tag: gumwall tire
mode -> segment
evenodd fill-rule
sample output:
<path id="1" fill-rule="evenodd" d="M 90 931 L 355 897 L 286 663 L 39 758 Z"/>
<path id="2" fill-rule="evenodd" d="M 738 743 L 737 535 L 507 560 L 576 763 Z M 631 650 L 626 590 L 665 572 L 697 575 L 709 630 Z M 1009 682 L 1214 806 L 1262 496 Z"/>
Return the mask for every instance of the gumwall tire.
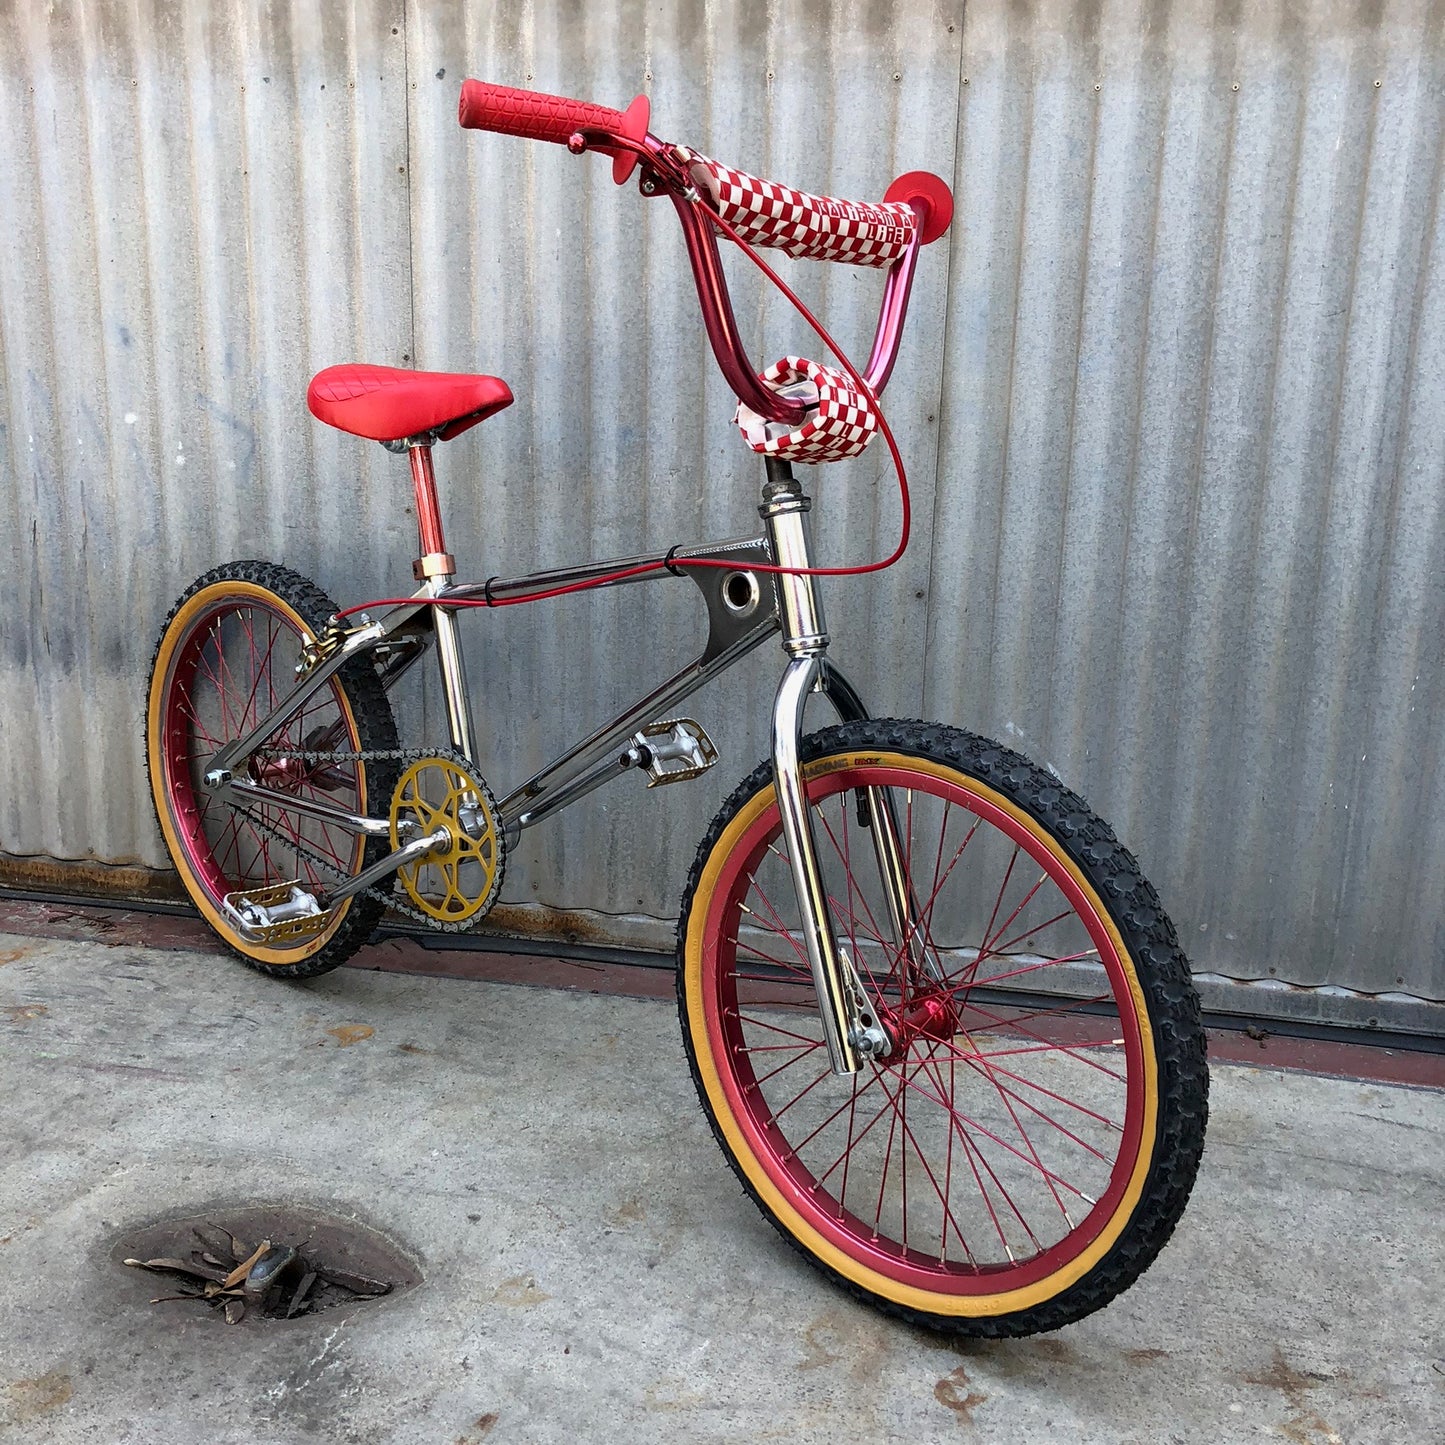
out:
<path id="1" fill-rule="evenodd" d="M 161 630 L 151 662 L 145 716 L 147 774 L 157 815 L 170 855 L 192 900 L 225 944 L 250 966 L 269 976 L 293 979 L 313 977 L 340 966 L 370 939 L 385 908 L 381 900 L 363 895 L 350 899 L 327 930 L 302 948 L 270 950 L 243 940 L 226 926 L 168 814 L 170 806 L 163 776 L 166 765 L 159 743 L 167 708 L 174 705 L 168 694 L 168 677 L 180 652 L 195 635 L 199 607 L 223 608 L 227 605 L 270 608 L 293 630 L 299 626 L 315 638 L 338 609 L 337 604 L 309 579 L 280 565 L 245 559 L 214 568 L 192 584 L 174 606 Z M 393 712 L 371 661 L 358 657 L 337 672 L 333 690 L 345 700 L 336 704 L 350 715 L 352 738 L 340 743 L 342 749 L 389 751 L 399 747 Z M 387 808 L 398 775 L 395 761 L 369 761 L 358 765 L 370 814 Z M 368 865 L 388 852 L 386 839 L 373 838 L 368 841 L 356 867 Z"/>
<path id="2" fill-rule="evenodd" d="M 867 1303 L 922 1327 L 961 1336 L 1012 1337 L 1059 1329 L 1103 1307 L 1138 1279 L 1169 1240 L 1190 1195 L 1201 1157 L 1207 1120 L 1208 1076 L 1198 1001 L 1175 930 L 1132 855 L 1078 797 L 1042 768 L 999 744 L 955 728 L 909 720 L 873 720 L 840 725 L 805 736 L 800 753 L 810 781 L 831 770 L 846 777 L 844 758 L 877 755 L 914 760 L 980 785 L 1024 815 L 1042 847 L 1073 866 L 1069 876 L 1081 875 L 1108 914 L 1130 960 L 1144 1002 L 1136 1014 L 1140 1038 L 1152 1041 L 1155 1096 L 1153 1146 L 1141 1146 L 1134 1169 L 1142 1182 L 1133 1205 L 1115 1210 L 1113 1243 L 1083 1274 L 1023 1309 L 974 1313 L 917 1308 L 861 1285 L 821 1258 L 802 1230 L 786 1224 L 758 1186 L 760 1150 L 744 1159 L 739 1128 L 730 1128 L 716 1064 L 700 1069 L 699 1050 L 716 1055 L 698 1016 L 706 996 L 705 970 L 725 967 L 702 959 L 718 946 L 705 938 L 720 895 L 718 849 L 740 849 L 747 818 L 772 805 L 773 777 L 770 759 L 759 765 L 725 801 L 697 850 L 682 903 L 677 939 L 677 994 L 684 1044 L 695 1085 L 713 1132 L 746 1192 L 786 1239 L 836 1284 Z"/>

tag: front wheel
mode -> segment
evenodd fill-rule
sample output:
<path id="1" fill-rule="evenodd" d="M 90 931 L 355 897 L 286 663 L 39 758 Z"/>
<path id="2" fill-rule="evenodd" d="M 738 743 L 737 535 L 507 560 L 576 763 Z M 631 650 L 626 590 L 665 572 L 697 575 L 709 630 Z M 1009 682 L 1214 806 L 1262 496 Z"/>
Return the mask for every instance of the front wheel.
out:
<path id="1" fill-rule="evenodd" d="M 852 1293 L 915 1322 L 961 1334 L 1007 1336 L 1058 1328 L 1101 1307 L 1141 1275 L 1167 1241 L 1188 1199 L 1202 1150 L 1209 1090 L 1198 1002 L 1174 930 L 1132 856 L 1074 794 L 1015 752 L 952 727 L 878 719 L 829 729 L 802 740 L 807 799 L 837 935 L 896 1042 L 892 1055 L 842 1080 L 831 1075 L 806 958 L 769 762 L 760 766 L 725 803 L 696 855 L 679 921 L 679 1009 L 693 1078 L 718 1140 L 747 1191 L 784 1237 Z M 892 807 L 912 896 L 909 922 L 895 927 L 870 829 L 869 791 Z"/>

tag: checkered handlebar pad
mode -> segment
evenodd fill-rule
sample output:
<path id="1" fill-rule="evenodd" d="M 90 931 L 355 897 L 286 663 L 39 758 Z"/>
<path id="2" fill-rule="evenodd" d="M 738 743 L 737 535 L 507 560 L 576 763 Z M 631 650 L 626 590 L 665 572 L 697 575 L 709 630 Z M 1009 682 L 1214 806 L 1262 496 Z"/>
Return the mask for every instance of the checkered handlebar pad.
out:
<path id="1" fill-rule="evenodd" d="M 743 404 L 738 407 L 734 420 L 753 451 L 787 460 L 813 464 L 847 459 L 864 451 L 879 428 L 878 416 L 874 405 L 845 373 L 799 357 L 785 357 L 769 366 L 760 376 L 770 389 L 806 400 L 809 410 L 804 422 L 789 431 L 784 423 L 770 422 Z"/>
<path id="2" fill-rule="evenodd" d="M 777 183 L 759 179 L 702 156 L 694 156 L 693 178 L 706 189 L 721 217 L 751 244 L 780 248 L 795 257 L 882 267 L 890 265 L 906 251 L 918 227 L 917 215 L 908 203 L 862 203 L 812 195 Z"/>

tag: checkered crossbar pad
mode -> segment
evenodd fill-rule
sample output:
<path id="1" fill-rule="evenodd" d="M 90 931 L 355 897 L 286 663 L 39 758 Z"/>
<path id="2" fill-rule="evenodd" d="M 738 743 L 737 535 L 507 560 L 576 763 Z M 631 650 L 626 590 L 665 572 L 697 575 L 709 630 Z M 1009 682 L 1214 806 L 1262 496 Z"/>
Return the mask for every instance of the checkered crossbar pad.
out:
<path id="1" fill-rule="evenodd" d="M 698 155 L 693 169 L 694 178 L 706 187 L 719 214 L 750 244 L 781 248 L 792 256 L 881 267 L 890 265 L 905 252 L 918 226 L 916 212 L 906 203 L 862 203 L 817 196 L 755 177 Z"/>
<path id="2" fill-rule="evenodd" d="M 761 379 L 775 392 L 807 382 L 816 394 L 816 406 L 801 425 L 787 433 L 744 405 L 739 406 L 734 420 L 753 451 L 793 461 L 813 464 L 847 459 L 864 451 L 879 428 L 875 406 L 844 373 L 798 357 L 785 357 L 766 368 Z"/>

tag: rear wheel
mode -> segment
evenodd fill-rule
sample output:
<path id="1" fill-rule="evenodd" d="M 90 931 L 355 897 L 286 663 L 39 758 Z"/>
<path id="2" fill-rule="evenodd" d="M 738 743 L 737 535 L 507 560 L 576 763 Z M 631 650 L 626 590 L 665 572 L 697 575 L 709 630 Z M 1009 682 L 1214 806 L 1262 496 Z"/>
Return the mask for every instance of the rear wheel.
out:
<path id="1" fill-rule="evenodd" d="M 697 854 L 679 924 L 679 1006 L 693 1076 L 717 1137 L 748 1192 L 780 1231 L 830 1276 L 869 1301 L 923 1324 L 967 1334 L 1016 1335 L 1060 1327 L 1102 1306 L 1142 1274 L 1172 1233 L 1196 1176 L 1207 1112 L 1207 1075 L 1197 1001 L 1172 927 L 1132 857 L 1077 797 L 1017 754 L 961 731 L 917 722 L 875 721 L 838 727 L 804 739 L 805 787 L 838 938 L 897 1043 L 893 1055 L 844 1080 L 831 1076 L 805 954 L 769 763 L 761 766 L 724 805 Z M 891 799 L 916 908 L 912 942 L 896 937 L 868 824 L 867 788 Z"/>
<path id="2" fill-rule="evenodd" d="M 230 924 L 221 906 L 226 894 L 297 880 L 313 893 L 353 874 L 388 851 L 385 839 L 364 839 L 340 827 L 276 806 L 240 810 L 219 802 L 201 784 L 211 756 L 264 718 L 294 684 L 302 644 L 318 635 L 338 607 L 319 588 L 295 571 L 247 560 L 220 567 L 200 578 L 177 603 L 161 632 L 152 664 L 146 716 L 146 754 L 153 799 L 169 853 L 191 898 L 222 939 L 248 963 L 266 973 L 303 978 L 335 968 L 366 942 L 384 910 L 381 900 L 363 896 L 342 900 L 320 934 L 272 946 L 249 941 Z M 273 791 L 312 797 L 361 815 L 388 806 L 398 766 L 389 760 L 309 761 L 284 755 L 284 750 L 349 753 L 398 749 L 397 732 L 389 704 L 371 663 L 361 657 L 342 668 L 264 743 L 283 756 L 238 760 L 238 770 Z"/>

